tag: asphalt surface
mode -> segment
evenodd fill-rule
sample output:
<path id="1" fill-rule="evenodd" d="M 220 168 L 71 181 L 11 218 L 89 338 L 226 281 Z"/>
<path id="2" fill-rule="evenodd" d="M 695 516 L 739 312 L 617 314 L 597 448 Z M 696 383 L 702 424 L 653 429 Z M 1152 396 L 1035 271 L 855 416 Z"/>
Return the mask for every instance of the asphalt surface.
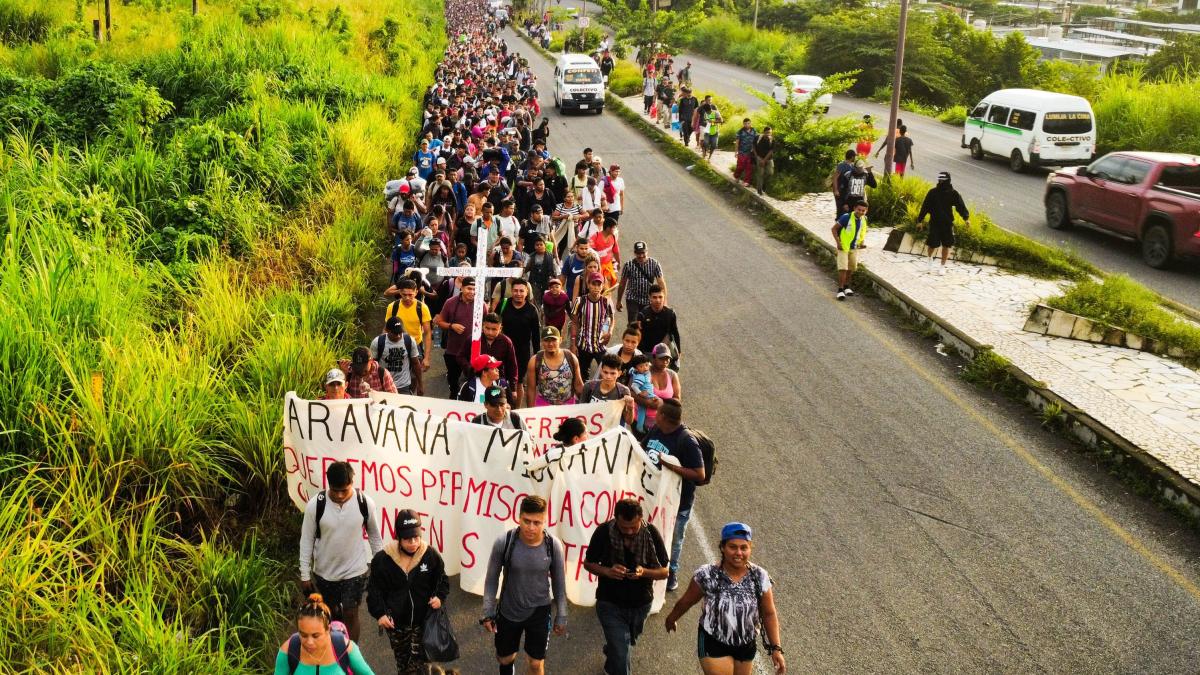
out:
<path id="1" fill-rule="evenodd" d="M 1170 270 L 1154 270 L 1141 261 L 1139 244 L 1083 225 L 1064 231 L 1051 230 L 1046 224 L 1042 201 L 1047 171 L 1043 169 L 1020 174 L 1008 170 L 1007 159 L 989 157 L 981 162 L 971 159 L 969 151 L 961 147 L 961 127 L 948 125 L 933 118 L 902 111 L 899 116 L 905 123 L 914 142 L 915 169 L 909 171 L 933 182 L 940 171 L 950 171 L 955 185 L 971 208 L 984 211 L 1000 226 L 1049 244 L 1073 250 L 1098 267 L 1110 272 L 1125 274 L 1179 303 L 1200 308 L 1200 260 L 1178 261 Z M 769 95 L 776 81 L 772 76 L 684 51 L 675 58 L 677 71 L 688 59 L 693 63 L 691 75 L 695 89 L 713 91 L 745 106 L 752 111 L 762 107 L 762 101 L 746 89 L 753 89 Z M 889 106 L 847 96 L 835 96 L 830 115 L 872 115 L 878 128 L 886 128 Z M 881 177 L 884 164 L 881 151 L 871 162 Z M 580 7 L 580 0 L 564 0 L 563 5 Z M 589 16 L 597 11 L 596 5 L 588 3 Z"/>
<path id="2" fill-rule="evenodd" d="M 742 519 L 756 528 L 754 558 L 774 579 L 790 673 L 958 672 L 1197 672 L 1200 657 L 1194 634 L 1200 622 L 1196 535 L 1177 520 L 1135 496 L 1036 424 L 1027 412 L 966 384 L 954 374 L 960 364 L 935 352 L 933 344 L 902 329 L 882 302 L 860 297 L 838 304 L 830 275 L 799 250 L 768 238 L 749 214 L 734 208 L 611 114 L 560 117 L 547 102 L 551 150 L 568 160 L 587 146 L 624 168 L 630 198 L 621 226 L 625 247 L 642 238 L 663 266 L 683 331 L 682 381 L 686 423 L 708 431 L 718 443 L 720 464 L 714 484 L 700 488 L 685 544 L 683 570 L 709 561 L 721 523 Z M 699 673 L 694 651 L 697 607 L 681 620 L 679 634 L 665 634 L 661 615 L 652 616 L 635 652 L 635 673 Z M 546 670 L 553 673 L 600 673 L 602 637 L 592 609 L 571 607 L 568 636 L 552 639 Z M 478 626 L 481 599 L 455 591 L 448 604 L 464 655 L 456 665 L 465 673 L 495 673 L 491 641 Z M 392 673 L 391 651 L 373 628 L 366 629 L 360 643 L 377 672 Z M 509 45 L 529 55 L 541 81 L 549 82 L 551 68 L 509 31 Z"/>

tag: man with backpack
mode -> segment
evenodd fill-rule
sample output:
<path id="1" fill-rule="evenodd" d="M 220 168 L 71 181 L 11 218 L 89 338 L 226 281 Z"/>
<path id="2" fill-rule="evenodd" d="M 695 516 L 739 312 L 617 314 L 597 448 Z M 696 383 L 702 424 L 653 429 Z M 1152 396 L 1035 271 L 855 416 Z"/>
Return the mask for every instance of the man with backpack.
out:
<path id="1" fill-rule="evenodd" d="M 692 512 L 696 485 L 706 484 L 708 474 L 705 459 L 698 440 L 682 423 L 682 406 L 676 399 L 668 399 L 663 401 L 657 412 L 655 425 L 650 431 L 643 445 L 648 454 L 657 461 L 658 455 L 669 455 L 679 460 L 679 465 L 659 461 L 659 466 L 680 475 L 682 482 L 679 508 L 676 519 L 672 541 L 667 590 L 672 592 L 678 588 L 677 574 L 680 563 L 685 531 Z"/>
<path id="2" fill-rule="evenodd" d="M 339 461 L 329 465 L 325 473 L 327 489 L 319 492 L 308 501 L 304 513 L 301 531 L 299 562 L 300 582 L 305 593 L 319 592 L 332 612 L 332 619 L 345 622 L 352 641 L 359 637 L 358 607 L 366 589 L 370 559 L 383 548 L 376 504 L 371 497 L 353 487 L 354 471 L 349 462 Z M 365 529 L 368 540 L 362 539 Z"/>
<path id="3" fill-rule="evenodd" d="M 432 349 L 431 311 L 426 304 L 417 299 L 418 289 L 416 281 L 409 279 L 400 279 L 395 287 L 400 299 L 388 304 L 385 315 L 385 322 L 395 317 L 401 321 L 405 332 L 416 342 L 424 370 L 429 368 Z"/>
<path id="4" fill-rule="evenodd" d="M 555 605 L 552 630 L 556 636 L 566 633 L 567 607 L 563 546 L 545 530 L 547 517 L 547 502 L 541 497 L 530 495 L 522 499 L 519 509 L 519 526 L 497 538 L 490 553 L 485 581 L 483 617 L 479 624 L 493 634 L 500 675 L 514 675 L 517 652 L 524 636 L 524 649 L 528 659 L 528 673 L 538 675 L 544 672 L 544 664 L 552 621 L 551 602 Z"/>
<path id="5" fill-rule="evenodd" d="M 629 324 L 635 322 L 640 311 L 649 306 L 649 298 L 650 288 L 656 286 L 661 290 L 667 288 L 661 266 L 656 260 L 648 256 L 646 241 L 637 241 L 634 245 L 634 259 L 626 261 L 621 270 L 619 287 L 617 292 L 616 307 L 617 312 L 621 312 L 623 303 L 628 306 L 627 316 Z"/>
<path id="6" fill-rule="evenodd" d="M 397 316 L 387 320 L 385 331 L 373 340 L 370 347 L 376 361 L 385 367 L 392 377 L 397 393 L 406 394 L 423 395 L 422 367 L 416 342 L 404 330 L 403 323 Z"/>
<path id="7" fill-rule="evenodd" d="M 662 537 L 653 524 L 645 523 L 642 504 L 635 498 L 623 498 L 615 504 L 613 520 L 598 525 L 592 534 L 583 567 L 598 578 L 596 594 L 596 612 L 605 637 L 605 659 L 604 672 L 608 675 L 631 675 L 630 652 L 642 631 L 653 601 L 653 581 L 667 578 L 669 558 Z"/>

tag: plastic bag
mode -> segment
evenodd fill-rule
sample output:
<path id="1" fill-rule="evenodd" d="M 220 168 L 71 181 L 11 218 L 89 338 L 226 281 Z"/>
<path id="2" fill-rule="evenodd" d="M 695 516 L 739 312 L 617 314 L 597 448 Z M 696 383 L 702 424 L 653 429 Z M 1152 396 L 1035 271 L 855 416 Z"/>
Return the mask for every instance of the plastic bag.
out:
<path id="1" fill-rule="evenodd" d="M 451 629 L 450 620 L 444 609 L 440 608 L 428 612 L 424 625 L 423 644 L 427 659 L 431 662 L 445 663 L 455 661 L 459 656 L 459 647 Z"/>

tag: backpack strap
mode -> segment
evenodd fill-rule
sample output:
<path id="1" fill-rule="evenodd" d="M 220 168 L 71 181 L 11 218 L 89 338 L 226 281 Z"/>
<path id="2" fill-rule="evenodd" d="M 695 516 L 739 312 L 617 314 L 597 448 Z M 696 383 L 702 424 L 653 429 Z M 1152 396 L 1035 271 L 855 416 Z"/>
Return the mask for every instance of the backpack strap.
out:
<path id="1" fill-rule="evenodd" d="M 339 630 L 329 632 L 331 639 L 337 662 L 342 669 L 344 673 L 351 673 L 350 653 L 351 643 L 347 635 Z"/>
<path id="2" fill-rule="evenodd" d="M 325 511 L 327 503 L 326 491 L 322 490 L 317 495 L 315 522 L 315 534 L 314 539 L 321 539 L 321 528 L 320 523 Z"/>
<path id="3" fill-rule="evenodd" d="M 387 337 L 386 331 L 385 333 L 381 333 L 377 340 L 377 346 L 375 352 L 375 360 L 382 364 L 383 362 L 383 355 Z"/>
<path id="4" fill-rule="evenodd" d="M 356 491 L 357 499 L 360 512 L 362 516 L 364 530 L 367 530 L 369 519 L 369 510 L 365 495 L 360 491 Z"/>
<path id="5" fill-rule="evenodd" d="M 289 675 L 293 675 L 300 664 L 301 644 L 299 633 L 293 633 L 288 642 L 287 652 L 288 666 L 288 671 Z"/>

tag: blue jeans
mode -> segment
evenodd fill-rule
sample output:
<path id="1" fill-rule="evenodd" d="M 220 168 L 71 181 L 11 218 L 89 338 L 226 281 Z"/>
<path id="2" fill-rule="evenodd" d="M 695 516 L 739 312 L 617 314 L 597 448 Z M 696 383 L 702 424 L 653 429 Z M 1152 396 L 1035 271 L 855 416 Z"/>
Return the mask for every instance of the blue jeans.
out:
<path id="1" fill-rule="evenodd" d="M 638 607 L 623 607 L 608 601 L 598 600 L 596 604 L 596 613 L 606 639 L 604 672 L 608 675 L 631 675 L 630 654 L 632 648 L 642 631 L 650 609 L 649 604 Z"/>
<path id="2" fill-rule="evenodd" d="M 685 531 L 691 514 L 691 506 L 685 510 L 680 510 L 677 515 L 671 548 L 671 556 L 669 566 L 670 573 L 677 574 L 679 566 Z"/>

